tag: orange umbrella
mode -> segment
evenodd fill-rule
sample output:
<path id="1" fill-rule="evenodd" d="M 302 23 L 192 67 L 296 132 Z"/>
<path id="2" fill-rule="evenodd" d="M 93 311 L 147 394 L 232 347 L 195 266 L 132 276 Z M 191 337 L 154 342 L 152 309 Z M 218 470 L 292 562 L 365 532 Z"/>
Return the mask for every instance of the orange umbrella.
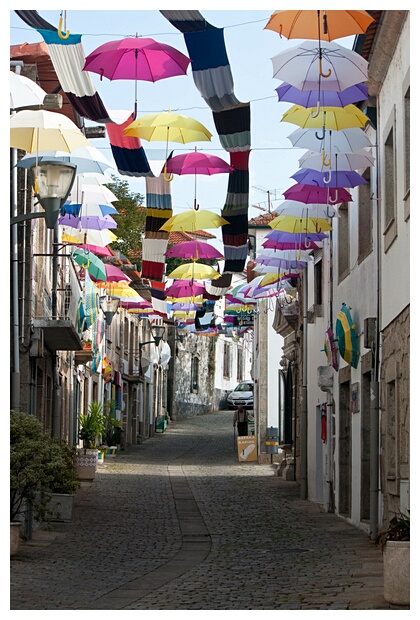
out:
<path id="1" fill-rule="evenodd" d="M 330 41 L 338 38 L 365 33 L 368 27 L 374 20 L 367 11 L 361 10 L 326 10 L 322 11 L 318 10 L 276 10 L 272 15 L 264 28 L 272 30 L 287 38 L 308 39 Z"/>

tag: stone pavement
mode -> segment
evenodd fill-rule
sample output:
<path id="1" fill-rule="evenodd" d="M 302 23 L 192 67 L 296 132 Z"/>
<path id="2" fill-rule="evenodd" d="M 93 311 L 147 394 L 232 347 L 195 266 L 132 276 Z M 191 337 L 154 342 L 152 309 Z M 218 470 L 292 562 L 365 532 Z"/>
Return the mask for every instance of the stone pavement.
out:
<path id="1" fill-rule="evenodd" d="M 85 482 L 76 495 L 72 523 L 53 523 L 51 532 L 36 528 L 32 540 L 23 543 L 19 554 L 11 558 L 10 610 L 265 610 L 370 610 L 401 609 L 383 601 L 382 553 L 366 535 L 335 515 L 326 513 L 316 505 L 300 498 L 298 484 L 277 477 L 272 466 L 239 461 L 233 443 L 232 412 L 217 412 L 213 414 L 170 423 L 166 431 L 124 451 L 100 464 L 94 482 Z"/>

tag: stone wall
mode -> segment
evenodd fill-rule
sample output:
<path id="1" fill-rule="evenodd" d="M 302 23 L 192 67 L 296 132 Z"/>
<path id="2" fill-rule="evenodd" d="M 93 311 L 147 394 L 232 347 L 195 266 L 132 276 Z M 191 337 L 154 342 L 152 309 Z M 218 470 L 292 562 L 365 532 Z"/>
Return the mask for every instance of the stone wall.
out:
<path id="1" fill-rule="evenodd" d="M 410 369 L 409 365 L 410 327 L 410 307 L 408 306 L 383 330 L 382 337 L 381 394 L 381 486 L 384 498 L 384 521 L 387 521 L 400 511 L 400 480 L 409 480 L 410 401 Z"/>

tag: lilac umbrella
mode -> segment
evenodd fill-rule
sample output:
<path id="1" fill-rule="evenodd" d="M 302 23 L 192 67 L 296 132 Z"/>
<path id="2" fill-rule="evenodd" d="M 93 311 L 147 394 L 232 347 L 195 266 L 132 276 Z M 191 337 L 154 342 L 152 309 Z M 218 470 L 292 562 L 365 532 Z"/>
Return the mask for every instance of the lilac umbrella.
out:
<path id="1" fill-rule="evenodd" d="M 342 91 L 308 90 L 303 91 L 285 82 L 282 85 L 275 89 L 278 95 L 278 102 L 288 102 L 300 105 L 306 108 L 315 107 L 320 103 L 321 106 L 328 106 L 343 107 L 347 105 L 368 99 L 368 88 L 363 82 L 349 87 Z"/>
<path id="2" fill-rule="evenodd" d="M 273 230 L 265 235 L 266 240 L 262 244 L 263 247 L 267 249 L 283 250 L 304 249 L 320 249 L 323 239 L 328 236 L 324 233 L 293 233 L 277 230 Z"/>
<path id="3" fill-rule="evenodd" d="M 197 310 L 202 306 L 196 305 L 198 304 L 190 303 L 176 302 L 171 305 L 171 311 L 176 311 L 180 310 L 181 311 L 185 311 L 189 312 L 190 311 Z"/>
<path id="4" fill-rule="evenodd" d="M 350 193 L 343 188 L 335 187 L 328 187 L 322 188 L 307 184 L 297 184 L 286 190 L 283 194 L 286 199 L 298 201 L 308 204 L 332 204 L 340 202 L 352 202 L 352 197 Z"/>
<path id="5" fill-rule="evenodd" d="M 165 252 L 165 256 L 169 258 L 173 257 L 184 258 L 189 260 L 208 259 L 220 259 L 224 257 L 218 250 L 211 245 L 205 242 L 201 242 L 196 240 L 175 244 Z"/>
<path id="6" fill-rule="evenodd" d="M 307 240 L 316 242 L 317 241 L 321 241 L 328 236 L 324 233 L 290 233 L 285 231 L 277 230 L 272 230 L 266 234 L 265 238 L 279 242 L 294 242 L 297 238 L 301 237 L 305 237 Z"/>
<path id="7" fill-rule="evenodd" d="M 303 237 L 300 241 L 292 242 L 276 242 L 275 240 L 269 239 L 262 243 L 262 247 L 269 249 L 283 250 L 304 249 L 320 249 L 321 246 L 319 242 L 308 241 Z"/>
<path id="8" fill-rule="evenodd" d="M 66 214 L 58 219 L 58 223 L 63 226 L 69 226 L 73 228 L 82 229 L 100 230 L 117 228 L 117 222 L 109 215 L 100 217 L 98 216 L 85 216 L 77 217 L 70 214 Z"/>
<path id="9" fill-rule="evenodd" d="M 329 174 L 307 168 L 302 168 L 290 177 L 300 184 L 314 185 L 320 187 L 331 187 L 353 188 L 359 185 L 366 184 L 369 182 L 355 171 L 332 171 L 330 179 L 328 183 Z"/>

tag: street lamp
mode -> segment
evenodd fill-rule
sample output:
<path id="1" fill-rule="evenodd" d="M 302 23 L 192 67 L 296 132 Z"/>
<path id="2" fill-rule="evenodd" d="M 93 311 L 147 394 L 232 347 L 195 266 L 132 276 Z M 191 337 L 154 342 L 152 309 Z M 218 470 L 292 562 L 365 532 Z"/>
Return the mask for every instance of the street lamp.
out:
<path id="1" fill-rule="evenodd" d="M 53 159 L 44 161 L 41 164 L 35 165 L 31 168 L 35 176 L 34 192 L 45 211 L 46 228 L 53 229 L 57 221 L 60 210 L 68 198 L 76 176 L 76 165 L 68 162 L 61 162 Z"/>
<path id="2" fill-rule="evenodd" d="M 163 325 L 154 325 L 151 327 L 152 337 L 155 339 L 147 342 L 140 342 L 139 344 L 140 348 L 145 345 L 153 343 L 158 347 L 161 340 L 164 334 L 165 330 L 165 326 Z"/>
<path id="3" fill-rule="evenodd" d="M 115 296 L 109 295 L 105 295 L 100 297 L 99 298 L 100 306 L 105 316 L 105 320 L 107 325 L 111 325 L 114 316 L 119 306 L 120 302 L 120 298 Z"/>

